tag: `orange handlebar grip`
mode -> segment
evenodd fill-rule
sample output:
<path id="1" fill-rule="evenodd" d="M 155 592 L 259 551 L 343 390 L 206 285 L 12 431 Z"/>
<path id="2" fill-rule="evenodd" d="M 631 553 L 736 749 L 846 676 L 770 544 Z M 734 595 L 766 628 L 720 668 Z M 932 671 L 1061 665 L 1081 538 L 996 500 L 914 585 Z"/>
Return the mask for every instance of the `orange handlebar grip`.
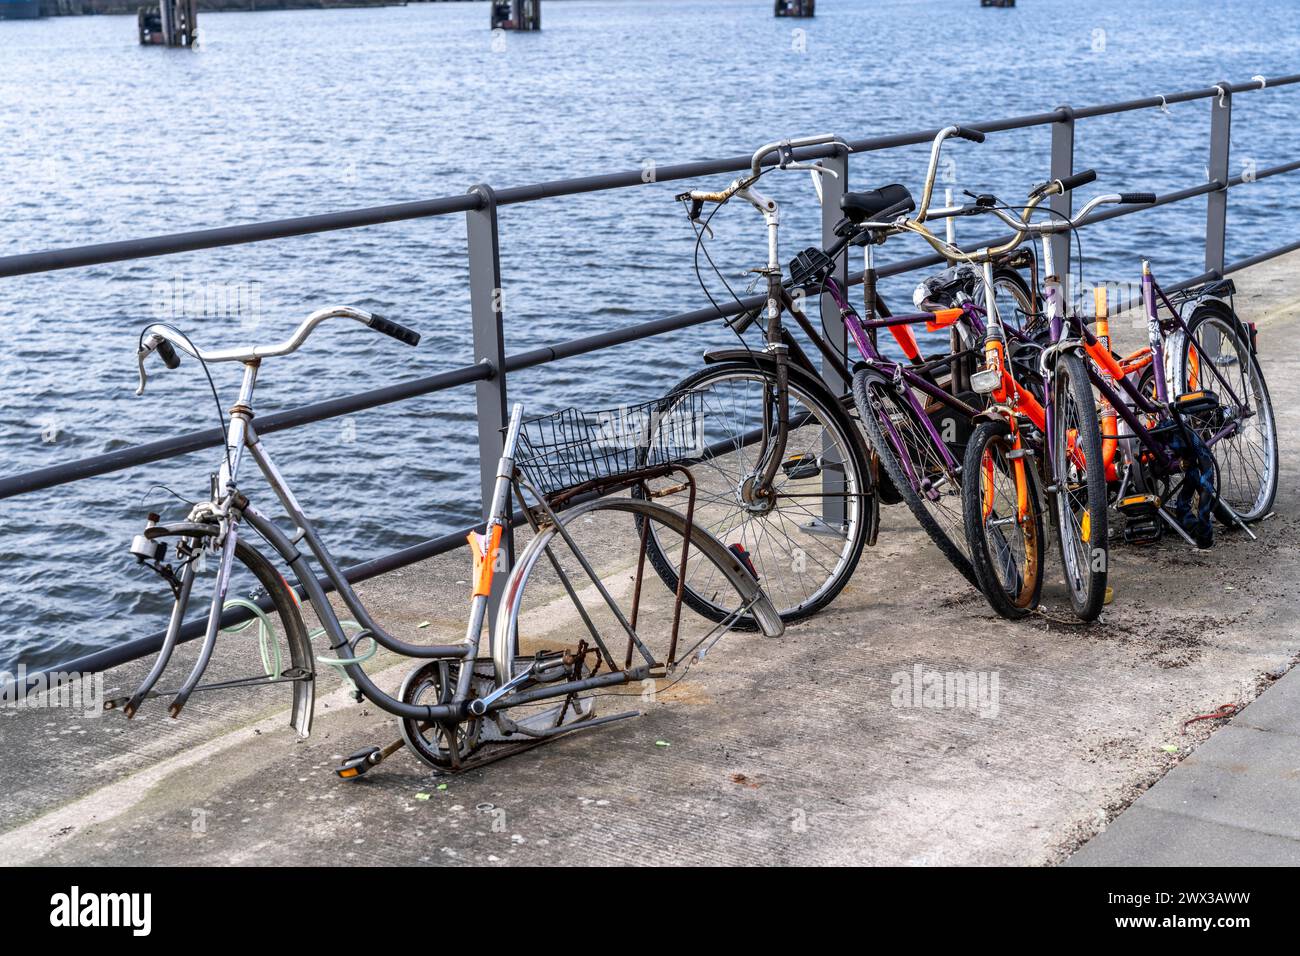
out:
<path id="1" fill-rule="evenodd" d="M 467 538 L 473 558 L 473 597 L 490 596 L 497 554 L 499 549 L 503 528 L 500 524 L 492 526 L 486 536 L 471 531 Z"/>

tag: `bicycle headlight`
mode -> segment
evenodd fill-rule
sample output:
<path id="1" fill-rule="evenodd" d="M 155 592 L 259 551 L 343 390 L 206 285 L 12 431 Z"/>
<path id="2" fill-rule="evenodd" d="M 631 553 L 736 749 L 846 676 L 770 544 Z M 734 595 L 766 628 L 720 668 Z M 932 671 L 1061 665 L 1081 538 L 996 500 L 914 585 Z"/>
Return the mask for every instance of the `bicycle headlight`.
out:
<path id="1" fill-rule="evenodd" d="M 972 374 L 970 381 L 971 387 L 976 393 L 987 394 L 994 392 L 1001 382 L 1001 371 L 996 368 L 986 368 Z"/>

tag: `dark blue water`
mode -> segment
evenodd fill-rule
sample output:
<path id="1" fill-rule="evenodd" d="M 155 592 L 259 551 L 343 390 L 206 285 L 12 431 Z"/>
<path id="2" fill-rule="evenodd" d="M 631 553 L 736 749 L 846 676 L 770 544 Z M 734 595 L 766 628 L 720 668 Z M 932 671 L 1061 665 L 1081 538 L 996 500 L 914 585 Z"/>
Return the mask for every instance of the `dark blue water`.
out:
<path id="1" fill-rule="evenodd" d="M 386 9 L 203 14 L 197 51 L 138 48 L 133 18 L 107 17 L 0 23 L 0 255 L 460 193 L 478 181 L 502 186 L 737 153 L 782 136 L 831 131 L 852 138 L 1130 98 L 1300 70 L 1300 3 L 1023 0 L 1016 10 L 982 10 L 975 0 L 823 0 L 814 21 L 775 20 L 768 0 L 549 0 L 541 34 L 492 37 L 484 3 L 422 4 Z M 0 455 L 8 475 L 216 424 L 216 412 L 194 363 L 155 379 L 144 399 L 132 396 L 137 330 L 159 315 L 182 325 L 206 346 L 280 339 L 314 307 L 343 302 L 383 311 L 424 333 L 415 351 L 351 325 L 319 331 L 304 353 L 266 365 L 259 393 L 261 413 L 423 375 L 470 362 L 463 217 L 454 217 L 7 280 L 0 295 Z M 0 668 L 51 663 L 161 627 L 158 589 L 130 566 L 125 550 L 145 511 L 167 499 L 155 483 L 195 497 L 217 459 L 208 452 L 0 503 Z M 703 305 L 691 267 L 691 238 L 669 183 L 503 209 L 501 245 L 508 347 L 511 352 Z M 462 389 L 268 438 L 288 476 L 346 562 L 374 556 L 463 525 L 477 510 L 472 391 Z M 1201 102 L 1081 123 L 1075 164 L 1096 167 L 1106 188 L 1169 190 L 1204 182 L 1209 103 Z M 653 396 L 697 366 L 699 349 L 726 333 L 707 328 L 546 366 L 512 380 L 511 395 L 539 411 L 568 404 L 604 407 Z M 1170 279 L 1200 272 L 1205 204 L 1201 199 L 1093 228 L 1084 240 L 1089 279 L 1129 279 L 1144 254 Z M 1047 173 L 1048 130 L 1038 128 L 952 148 L 954 185 L 1016 196 Z M 1300 88 L 1239 95 L 1234 102 L 1233 171 L 1294 159 Z M 1295 239 L 1284 176 L 1231 193 L 1229 260 Z M 715 257 L 731 280 L 766 257 L 761 223 L 748 208 L 730 207 L 716 221 Z M 785 255 L 816 241 L 818 212 L 806 177 L 768 178 L 786 211 Z M 926 150 L 916 148 L 855 158 L 853 184 L 920 183 Z M 886 260 L 923 251 L 909 238 L 887 248 Z M 225 367 L 217 382 L 230 402 L 236 373 Z M 912 283 L 898 280 L 885 291 L 906 298 Z"/>

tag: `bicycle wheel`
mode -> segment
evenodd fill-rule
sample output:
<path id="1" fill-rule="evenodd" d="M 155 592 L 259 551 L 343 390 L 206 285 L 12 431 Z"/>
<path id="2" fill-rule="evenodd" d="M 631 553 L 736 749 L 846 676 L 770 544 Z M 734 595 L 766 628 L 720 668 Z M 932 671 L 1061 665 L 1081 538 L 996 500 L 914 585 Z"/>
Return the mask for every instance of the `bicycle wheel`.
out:
<path id="1" fill-rule="evenodd" d="M 678 559 L 688 524 L 684 513 L 661 502 L 626 498 L 603 498 L 569 508 L 560 514 L 561 528 L 545 525 L 518 557 L 508 579 L 493 630 L 492 654 L 497 683 L 508 681 L 540 658 L 585 664 L 591 674 L 641 666 L 668 668 L 698 656 L 744 617 L 755 621 L 765 636 L 779 637 L 784 628 L 779 616 L 745 564 L 720 541 L 696 525 L 691 527 L 691 549 L 696 560 L 714 566 L 720 583 L 715 600 L 728 611 L 721 623 L 703 620 L 684 612 L 674 634 L 675 592 L 659 587 L 658 579 L 639 562 L 641 538 L 676 542 Z"/>
<path id="2" fill-rule="evenodd" d="M 1021 519 L 1015 460 L 1009 457 L 1013 449 L 1009 425 L 1004 420 L 981 423 L 968 442 L 963 469 L 964 526 L 972 564 L 979 586 L 992 608 L 1004 618 L 1017 619 L 1029 614 L 1039 603 L 1043 574 L 1044 531 L 1037 474 L 1031 463 L 1022 457 L 1026 513 Z"/>
<path id="3" fill-rule="evenodd" d="M 775 395 L 774 379 L 766 368 L 737 361 L 705 368 L 682 381 L 664 401 L 660 422 L 674 422 L 676 405 L 699 411 L 697 446 L 691 467 L 698 481 L 694 522 L 730 546 L 742 548 L 764 590 L 786 623 L 803 618 L 826 606 L 846 585 L 868 540 L 875 514 L 868 460 L 858 430 L 833 397 L 810 377 L 792 372 L 789 385 L 790 429 L 784 460 L 775 477 L 772 497 L 760 503 L 746 502 L 745 490 L 762 468 L 764 411 Z M 687 567 L 684 600 L 695 611 L 715 621 L 722 620 L 732 609 L 714 599 L 722 582 L 713 565 L 694 556 Z M 678 570 L 674 541 L 662 541 L 653 527 L 647 554 L 652 566 L 670 589 L 677 588 Z M 684 512 L 688 494 L 683 490 L 659 499 Z M 755 622 L 746 615 L 738 626 L 751 629 Z"/>
<path id="4" fill-rule="evenodd" d="M 853 377 L 853 394 L 861 423 L 884 470 L 917 521 L 956 570 L 973 585 L 980 586 L 965 549 L 966 542 L 962 504 L 962 483 L 957 468 L 949 466 L 922 419 L 924 415 L 890 378 L 873 369 L 861 369 Z"/>
<path id="5" fill-rule="evenodd" d="M 198 689 L 236 690 L 290 685 L 292 709 L 289 721 L 302 738 L 309 735 L 314 706 L 314 669 L 310 643 L 297 598 L 272 563 L 242 539 L 236 545 L 225 605 L 225 625 L 218 639 L 218 648 Z M 214 592 L 220 559 L 199 547 L 208 535 L 175 534 L 156 538 L 168 546 L 158 567 L 166 567 L 178 584 L 192 573 L 192 585 L 178 588 L 184 600 L 179 602 L 169 586 L 169 595 L 179 607 L 180 618 L 206 617 L 210 596 Z M 166 671 L 159 671 L 158 687 L 170 687 L 188 673 L 202 641 L 193 641 L 162 653 Z M 215 697 L 206 691 L 195 695 L 186 710 L 206 710 Z M 147 705 L 148 698 L 169 696 L 169 691 L 156 689 L 140 704 Z"/>
<path id="6" fill-rule="evenodd" d="M 1088 622 L 1096 618 L 1104 604 L 1108 562 L 1107 485 L 1101 445 L 1101 436 L 1095 401 L 1084 361 L 1076 354 L 1063 352 L 1058 356 L 1052 373 L 1053 407 L 1048 449 L 1050 456 L 1054 513 L 1067 589 L 1075 615 Z"/>
<path id="7" fill-rule="evenodd" d="M 1232 422 L 1237 425 L 1236 433 L 1213 442 L 1210 446 L 1219 469 L 1219 497 L 1215 512 L 1221 523 L 1235 526 L 1234 515 L 1243 522 L 1255 522 L 1270 512 L 1276 496 L 1279 474 L 1276 424 L 1269 392 L 1257 359 L 1241 323 L 1229 310 L 1208 305 L 1197 307 L 1187 323 L 1190 336 L 1182 336 L 1174 355 L 1173 381 L 1180 394 L 1204 389 L 1217 393 L 1222 407 L 1208 412 L 1188 415 L 1188 420 L 1207 441 Z M 1222 382 L 1204 367 L 1209 362 L 1227 382 L 1235 396 L 1226 393 Z"/>

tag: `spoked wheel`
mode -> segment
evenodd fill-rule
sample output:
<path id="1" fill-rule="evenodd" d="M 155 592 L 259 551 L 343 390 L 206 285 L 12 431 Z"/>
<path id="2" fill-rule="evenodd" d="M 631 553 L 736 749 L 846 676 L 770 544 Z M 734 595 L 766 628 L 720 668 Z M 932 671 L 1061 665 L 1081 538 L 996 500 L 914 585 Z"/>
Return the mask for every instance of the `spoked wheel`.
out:
<path id="1" fill-rule="evenodd" d="M 767 448 L 764 424 L 775 400 L 775 381 L 764 369 L 747 363 L 729 363 L 706 368 L 686 379 L 665 399 L 659 422 L 679 422 L 674 410 L 680 406 L 698 419 L 691 466 L 699 484 L 693 520 L 728 546 L 739 546 L 784 622 L 796 621 L 824 607 L 842 590 L 856 566 L 872 529 L 875 515 L 867 455 L 854 423 L 828 393 L 796 374 L 789 384 L 790 430 L 787 446 L 769 496 L 753 494 Z M 700 614 L 719 622 L 731 614 L 730 589 L 712 564 L 695 555 L 687 566 L 684 603 Z M 677 589 L 678 571 L 674 542 L 663 540 L 653 527 L 647 553 L 650 563 L 671 591 Z M 658 499 L 684 512 L 687 498 L 685 491 Z M 745 615 L 736 626 L 753 628 L 753 618 Z"/>
<path id="2" fill-rule="evenodd" d="M 873 369 L 862 369 L 853 378 L 853 393 L 862 425 L 884 470 L 917 521 L 959 573 L 975 586 L 980 586 L 967 554 L 962 504 L 962 482 L 956 468 L 949 466 L 926 425 L 928 420 L 890 378 Z"/>
<path id="3" fill-rule="evenodd" d="M 1190 337 L 1184 337 L 1174 356 L 1173 380 L 1180 394 L 1202 390 L 1216 392 L 1222 408 L 1186 417 L 1207 442 L 1228 426 L 1235 425 L 1235 432 L 1209 444 L 1218 466 L 1220 499 L 1215 514 L 1225 524 L 1234 525 L 1233 516 L 1246 523 L 1260 520 L 1272 509 L 1278 485 L 1278 455 L 1276 425 L 1270 395 L 1257 359 L 1239 321 L 1225 308 L 1199 306 L 1188 321 Z M 1218 376 L 1226 380 L 1235 396 L 1228 394 Z M 1218 375 L 1208 370 L 1212 365 Z"/>
<path id="4" fill-rule="evenodd" d="M 451 769 L 469 757 L 478 745 L 482 730 L 482 717 L 471 716 L 451 728 L 445 725 L 406 719 L 399 720 L 402 737 L 409 749 L 428 765 L 438 770 Z M 438 660 L 424 663 L 408 674 L 401 688 L 400 698 L 403 703 L 426 706 L 449 703 L 454 698 L 461 667 L 458 661 Z M 490 690 L 490 682 L 475 675 L 476 689 L 481 694 Z"/>
<path id="5" fill-rule="evenodd" d="M 1038 605 L 1043 577 L 1044 531 L 1037 474 L 1029 459 L 1021 457 L 1022 467 L 1017 469 L 1009 425 L 1004 420 L 980 424 L 968 442 L 963 471 L 963 494 L 965 533 L 976 578 L 991 607 L 1002 616 L 1013 620 L 1025 616 Z"/>
<path id="6" fill-rule="evenodd" d="M 1108 562 L 1107 486 L 1096 406 L 1084 361 L 1074 353 L 1059 354 L 1052 374 L 1053 402 L 1052 433 L 1048 438 L 1048 453 L 1051 458 L 1055 518 L 1066 584 L 1074 613 L 1083 621 L 1095 620 L 1104 605 Z"/>

